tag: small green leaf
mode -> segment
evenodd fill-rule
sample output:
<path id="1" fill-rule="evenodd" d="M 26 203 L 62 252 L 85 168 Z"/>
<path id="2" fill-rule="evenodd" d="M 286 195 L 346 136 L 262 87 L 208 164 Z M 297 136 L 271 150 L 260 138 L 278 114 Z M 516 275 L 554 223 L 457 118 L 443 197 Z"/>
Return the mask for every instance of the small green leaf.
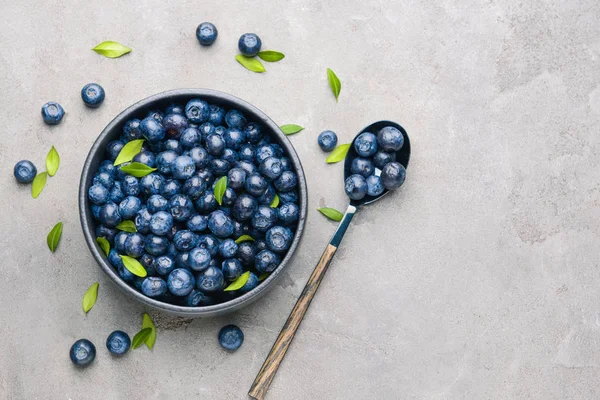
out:
<path id="1" fill-rule="evenodd" d="M 98 293 L 99 283 L 97 282 L 88 288 L 88 289 L 84 295 L 82 301 L 82 305 L 84 313 L 86 313 L 90 311 L 95 304 L 97 299 Z"/>
<path id="2" fill-rule="evenodd" d="M 248 241 L 255 241 L 255 239 L 248 235 L 242 235 L 235 240 L 236 244 L 243 243 L 241 242 Z"/>
<path id="3" fill-rule="evenodd" d="M 54 253 L 57 247 L 61 237 L 62 231 L 62 226 L 63 226 L 62 222 L 58 222 L 52 229 L 47 236 L 47 244 L 51 252 Z"/>
<path id="4" fill-rule="evenodd" d="M 334 71 L 329 68 L 327 68 L 327 75 L 330 86 L 332 91 L 335 96 L 337 103 L 341 88 L 341 83 L 339 79 L 334 72 Z"/>
<path id="5" fill-rule="evenodd" d="M 124 220 L 116 226 L 116 229 L 127 232 L 132 233 L 138 232 L 136 226 L 134 222 L 130 220 Z"/>
<path id="6" fill-rule="evenodd" d="M 108 257 L 110 250 L 110 245 L 107 239 L 103 237 L 98 237 L 97 236 L 96 241 L 102 249 L 106 255 Z"/>
<path id="7" fill-rule="evenodd" d="M 141 178 L 157 170 L 157 168 L 153 168 L 141 163 L 135 162 L 120 167 L 120 170 L 137 178 Z"/>
<path id="8" fill-rule="evenodd" d="M 116 166 L 130 161 L 141 151 L 144 139 L 134 140 L 129 142 L 122 148 L 114 162 L 115 167 Z"/>
<path id="9" fill-rule="evenodd" d="M 249 278 L 250 271 L 247 271 L 240 276 L 233 282 L 227 287 L 223 290 L 226 291 L 233 291 L 237 290 L 241 288 L 245 285 Z"/>
<path id="10" fill-rule="evenodd" d="M 111 41 L 104 41 L 92 49 L 99 54 L 109 58 L 117 58 L 132 51 L 132 49 L 117 42 Z"/>
<path id="11" fill-rule="evenodd" d="M 144 328 L 137 333 L 132 340 L 131 349 L 135 349 L 141 346 L 142 344 L 146 342 L 150 335 L 153 329 L 149 328 Z"/>
<path id="12" fill-rule="evenodd" d="M 266 279 L 270 274 L 268 273 L 263 273 L 258 277 L 258 281 L 260 282 Z"/>
<path id="13" fill-rule="evenodd" d="M 328 218 L 335 221 L 339 221 L 338 222 L 342 220 L 344 214 L 337 210 L 332 208 L 324 207 L 326 208 L 318 208 L 318 212 L 319 211 Z"/>
<path id="14" fill-rule="evenodd" d="M 243 55 L 239 54 L 234 58 L 242 65 L 247 69 L 253 72 L 261 73 L 266 71 L 264 67 L 260 61 L 255 58 L 247 57 Z"/>
<path id="15" fill-rule="evenodd" d="M 33 198 L 37 198 L 43 189 L 46 183 L 47 177 L 47 172 L 44 172 L 37 174 L 32 183 L 32 196 Z"/>
<path id="16" fill-rule="evenodd" d="M 275 195 L 271 203 L 270 202 L 270 207 L 273 208 L 277 208 L 280 202 L 280 199 L 278 195 L 276 193 Z"/>
<path id="17" fill-rule="evenodd" d="M 125 267 L 133 274 L 139 277 L 146 277 L 147 273 L 143 266 L 134 258 L 124 255 L 120 255 L 121 258 Z"/>
<path id="18" fill-rule="evenodd" d="M 350 148 L 351 144 L 341 144 L 335 148 L 327 158 L 326 161 L 328 163 L 336 163 L 340 161 L 344 160 Z"/>
<path id="19" fill-rule="evenodd" d="M 214 189 L 214 195 L 215 199 L 219 205 L 222 205 L 222 200 L 224 195 L 227 188 L 227 177 L 223 175 L 217 182 Z"/>
<path id="20" fill-rule="evenodd" d="M 53 145 L 46 158 L 46 167 L 48 174 L 48 175 L 53 176 L 55 175 L 59 167 L 60 163 L 60 157 L 57 151 Z"/>
<path id="21" fill-rule="evenodd" d="M 147 339 L 145 343 L 146 343 L 147 347 L 152 350 L 154 345 L 156 341 L 156 329 L 154 324 L 152 320 L 148 314 L 144 312 L 143 319 L 142 329 L 149 328 L 151 329 L 151 332 Z"/>
<path id="22" fill-rule="evenodd" d="M 280 126 L 280 128 L 284 134 L 289 135 L 291 135 L 299 132 L 305 129 L 301 126 L 294 124 L 287 124 Z"/>
<path id="23" fill-rule="evenodd" d="M 283 53 L 275 51 L 269 50 L 265 50 L 267 51 L 259 51 L 258 56 L 263 60 L 269 62 L 276 62 L 281 60 L 286 57 Z"/>

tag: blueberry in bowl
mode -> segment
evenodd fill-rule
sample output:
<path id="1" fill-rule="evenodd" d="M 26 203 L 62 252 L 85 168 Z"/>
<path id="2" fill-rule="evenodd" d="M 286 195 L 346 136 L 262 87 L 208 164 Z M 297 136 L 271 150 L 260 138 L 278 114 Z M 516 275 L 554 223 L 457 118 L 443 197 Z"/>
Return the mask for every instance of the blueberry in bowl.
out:
<path id="1" fill-rule="evenodd" d="M 225 314 L 249 304 L 267 292 L 291 261 L 302 237 L 307 211 L 307 192 L 305 178 L 300 161 L 290 142 L 276 124 L 257 108 L 242 100 L 224 93 L 205 89 L 184 89 L 161 93 L 138 102 L 121 113 L 104 129 L 90 150 L 82 172 L 79 195 L 80 217 L 87 244 L 102 269 L 122 291 L 148 306 L 170 314 L 191 317 L 204 317 Z M 107 257 L 95 240 L 103 236 L 111 245 Z M 269 208 L 276 195 L 280 198 L 277 208 Z M 224 290 L 236 283 L 240 289 Z"/>

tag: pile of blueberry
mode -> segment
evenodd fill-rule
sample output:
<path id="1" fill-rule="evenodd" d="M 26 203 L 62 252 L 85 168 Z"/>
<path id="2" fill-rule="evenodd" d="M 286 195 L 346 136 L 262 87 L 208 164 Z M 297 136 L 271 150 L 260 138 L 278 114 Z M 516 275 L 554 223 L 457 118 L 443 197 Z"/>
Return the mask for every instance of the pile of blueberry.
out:
<path id="1" fill-rule="evenodd" d="M 107 258 L 123 280 L 147 296 L 165 302 L 186 306 L 204 306 L 226 301 L 254 289 L 262 278 L 276 269 L 292 242 L 299 217 L 298 194 L 298 178 L 282 148 L 271 140 L 260 124 L 250 121 L 237 109 L 228 110 L 200 99 L 192 99 L 185 105 L 173 104 L 163 111 L 151 111 L 142 119 L 131 119 L 124 124 L 120 139 L 109 142 L 106 148 L 106 160 L 101 163 L 88 192 L 93 217 L 97 221 L 96 236 L 106 238 L 112 247 Z M 139 139 L 144 140 L 141 151 L 128 162 L 115 166 L 115 161 L 127 143 Z M 135 162 L 157 169 L 140 178 L 125 173 L 121 168 Z M 134 258 L 146 269 L 147 277 L 135 276 L 123 263 L 122 254 Z M 239 290 L 223 291 L 245 272 L 249 272 L 247 282 Z M 215 195 L 215 185 L 226 177 L 226 188 L 221 198 Z M 135 225 L 136 233 L 118 230 L 127 219 Z"/>

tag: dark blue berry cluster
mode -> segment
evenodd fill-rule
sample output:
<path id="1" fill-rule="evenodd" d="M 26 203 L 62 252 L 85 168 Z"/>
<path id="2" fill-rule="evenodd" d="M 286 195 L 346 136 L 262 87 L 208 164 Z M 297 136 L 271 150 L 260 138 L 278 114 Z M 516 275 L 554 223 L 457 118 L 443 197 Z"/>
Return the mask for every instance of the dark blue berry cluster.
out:
<path id="1" fill-rule="evenodd" d="M 261 124 L 251 121 L 240 111 L 212 105 L 201 99 L 192 99 L 185 105 L 173 104 L 164 111 L 152 111 L 140 119 L 128 120 L 123 127 L 122 136 L 106 145 L 106 160 L 101 163 L 88 192 L 92 213 L 97 222 L 96 235 L 107 239 L 112 247 L 107 258 L 123 280 L 147 296 L 171 303 L 187 306 L 203 306 L 226 301 L 254 289 L 259 283 L 259 278 L 274 271 L 291 245 L 299 217 L 297 178 L 290 160 L 278 144 L 273 143 Z M 141 150 L 130 162 L 143 164 L 156 170 L 140 178 L 125 173 L 121 168 L 130 163 L 113 164 L 127 143 L 139 139 L 144 140 Z M 122 255 L 135 258 L 146 270 L 147 276 L 142 278 L 135 275 L 124 265 Z M 249 272 L 247 282 L 239 290 L 223 291 L 245 272 Z M 122 231 L 118 228 L 125 221 L 134 222 L 137 232 Z M 215 185 L 225 177 L 226 184 L 224 192 L 215 190 Z M 245 234 L 253 239 L 238 240 Z"/>

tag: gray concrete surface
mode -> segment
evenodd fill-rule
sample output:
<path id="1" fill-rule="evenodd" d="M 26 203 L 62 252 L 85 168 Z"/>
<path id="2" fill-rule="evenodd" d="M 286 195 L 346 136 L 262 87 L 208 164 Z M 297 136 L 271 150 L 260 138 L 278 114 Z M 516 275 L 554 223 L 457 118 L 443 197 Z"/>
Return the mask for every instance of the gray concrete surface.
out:
<path id="1" fill-rule="evenodd" d="M 319 131 L 333 128 L 345 143 L 365 125 L 385 117 L 402 123 L 412 137 L 413 153 L 405 187 L 382 201 L 359 212 L 270 390 L 271 399 L 600 399 L 600 180 L 600 6 L 597 1 L 461 1 L 427 2 L 279 0 L 259 2 L 140 1 L 2 1 L 0 103 L 2 126 L 0 145 L 0 399 L 242 399 L 336 225 L 317 213 L 317 206 L 345 207 L 341 166 L 326 165 L 315 140 Z M 205 87 L 226 91 L 254 103 L 279 123 L 299 123 L 307 129 L 291 138 L 306 168 L 310 198 L 308 229 L 294 265 L 276 288 L 256 304 L 230 317 L 189 321 L 153 314 L 159 329 L 155 351 L 137 350 L 122 359 L 112 360 L 103 347 L 106 336 L 117 327 L 133 334 L 140 328 L 142 308 L 117 291 L 95 264 L 84 243 L 77 215 L 77 185 L 86 152 L 103 127 L 123 108 L 153 93 L 180 87 Z M 40 167 L 51 144 L 59 149 L 63 165 L 37 200 L 13 180 L 14 162 L 27 157 Z M 261 75 L 245 71 L 234 59 L 238 35 L 250 30 L 260 34 L 266 48 L 283 51 L 288 57 Z M 83 371 L 74 369 L 67 356 L 71 343 L 82 336 L 93 340 L 99 349 L 95 366 Z M 214 336 L 224 323 L 237 323 L 245 330 L 246 342 L 235 355 L 221 352 Z M 104 85 L 108 98 L 99 110 L 87 110 L 78 96 L 82 85 L 94 81 Z M 131 55 L 115 60 L 103 58 L 88 49 L 108 38 L 133 47 Z M 68 114 L 62 125 L 52 128 L 43 125 L 38 110 L 48 100 L 61 102 Z M 194 35 L 196 25 L 207 19 L 217 24 L 220 34 L 215 47 L 200 50 Z M 99 301 L 86 318 L 80 310 L 81 296 L 93 281 L 100 281 Z M 56 254 L 49 254 L 45 235 L 58 220 L 64 221 L 64 237 Z M 326 66 L 335 69 L 343 84 L 339 104 L 334 101 L 326 80 Z"/>

